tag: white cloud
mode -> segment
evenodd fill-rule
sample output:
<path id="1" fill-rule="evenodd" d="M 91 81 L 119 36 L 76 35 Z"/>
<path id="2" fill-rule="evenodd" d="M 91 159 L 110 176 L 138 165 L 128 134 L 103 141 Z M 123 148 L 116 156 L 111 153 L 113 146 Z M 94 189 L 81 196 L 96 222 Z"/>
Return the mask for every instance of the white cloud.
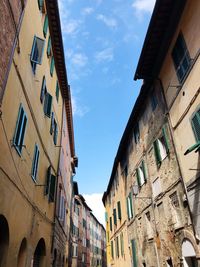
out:
<path id="1" fill-rule="evenodd" d="M 103 22 L 104 24 L 110 28 L 115 28 L 117 27 L 117 23 L 116 19 L 115 19 L 111 17 L 109 18 L 102 14 L 98 14 L 100 15 L 97 15 L 97 20 L 99 20 Z"/>
<path id="2" fill-rule="evenodd" d="M 95 193 L 91 194 L 83 194 L 83 196 L 85 199 L 87 204 L 92 210 L 94 215 L 98 220 L 99 222 L 105 226 L 105 210 L 102 202 L 102 198 L 103 194 Z"/>
<path id="3" fill-rule="evenodd" d="M 113 53 L 113 49 L 111 48 L 107 48 L 101 51 L 97 52 L 96 51 L 95 58 L 98 63 L 99 62 L 108 61 L 112 61 L 114 57 Z"/>
<path id="4" fill-rule="evenodd" d="M 89 108 L 86 106 L 81 105 L 80 101 L 75 97 L 73 95 L 71 96 L 72 102 L 72 108 L 73 116 L 77 116 L 81 118 L 87 113 L 89 112 Z"/>
<path id="5" fill-rule="evenodd" d="M 71 58 L 71 64 L 73 64 L 75 66 L 79 67 L 83 67 L 87 64 L 88 60 L 87 56 L 81 53 L 75 53 L 77 54 L 73 54 Z"/>
<path id="6" fill-rule="evenodd" d="M 91 7 L 87 7 L 81 10 L 83 11 L 81 12 L 83 16 L 84 15 L 89 15 L 93 13 L 94 11 L 95 10 Z"/>
<path id="7" fill-rule="evenodd" d="M 144 13 L 151 13 L 153 10 L 155 4 L 155 0 L 135 0 L 132 5 L 132 7 L 133 7 L 138 18 L 141 19 L 143 17 Z"/>
<path id="8" fill-rule="evenodd" d="M 74 35 L 78 32 L 79 28 L 79 27 L 81 23 L 79 20 L 69 19 L 71 20 L 64 19 L 63 21 L 63 25 L 62 29 L 63 33 L 70 35 Z"/>

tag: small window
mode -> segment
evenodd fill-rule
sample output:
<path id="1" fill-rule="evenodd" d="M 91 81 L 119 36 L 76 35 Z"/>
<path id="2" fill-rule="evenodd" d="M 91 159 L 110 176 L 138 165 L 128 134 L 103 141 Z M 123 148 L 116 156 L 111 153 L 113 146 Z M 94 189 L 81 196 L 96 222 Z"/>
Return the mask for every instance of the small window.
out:
<path id="1" fill-rule="evenodd" d="M 59 97 L 59 89 L 60 91 L 58 82 L 57 80 L 56 87 L 56 98 L 58 103 Z"/>
<path id="2" fill-rule="evenodd" d="M 193 131 L 197 142 L 199 142 L 200 140 L 200 108 L 194 115 L 192 118 L 191 122 Z"/>
<path id="3" fill-rule="evenodd" d="M 45 95 L 44 106 L 44 114 L 48 117 L 50 118 L 51 114 L 52 104 L 52 97 L 47 91 Z"/>
<path id="4" fill-rule="evenodd" d="M 18 116 L 18 117 L 16 125 L 15 132 L 13 140 L 13 144 L 15 148 L 19 154 L 20 155 L 21 155 L 23 144 L 25 133 L 27 122 L 27 116 L 21 104 L 19 109 Z"/>
<path id="5" fill-rule="evenodd" d="M 177 76 L 180 83 L 182 82 L 189 69 L 190 65 L 190 57 L 183 35 L 180 33 L 177 39 L 172 52 L 172 56 L 174 64 L 176 71 Z"/>
<path id="6" fill-rule="evenodd" d="M 58 126 L 56 121 L 54 118 L 54 137 L 53 138 L 55 146 L 57 144 L 58 132 Z"/>
<path id="7" fill-rule="evenodd" d="M 154 141 L 153 146 L 154 144 L 154 151 L 157 165 L 160 166 L 161 162 L 166 158 L 169 152 L 169 143 L 168 136 L 166 131 L 166 127 L 164 126 L 162 129 L 162 133 L 161 137 L 160 137 Z"/>
<path id="8" fill-rule="evenodd" d="M 124 254 L 124 245 L 123 232 L 120 234 L 121 251 L 121 256 L 125 255 Z"/>
<path id="9" fill-rule="evenodd" d="M 146 170 L 144 161 L 142 161 L 142 163 L 140 165 L 136 170 L 137 182 L 139 187 L 140 187 L 146 182 L 147 178 Z"/>
<path id="10" fill-rule="evenodd" d="M 116 209 L 114 209 L 113 212 L 113 216 L 114 224 L 117 225 L 117 218 Z"/>
<path id="11" fill-rule="evenodd" d="M 43 79 L 41 88 L 40 99 L 41 103 L 43 103 L 46 92 L 47 94 L 46 81 L 45 76 L 43 76 Z"/>
<path id="12" fill-rule="evenodd" d="M 153 191 L 153 196 L 155 197 L 159 195 L 162 191 L 161 186 L 160 178 L 158 177 L 159 178 L 155 179 L 152 185 Z"/>
<path id="13" fill-rule="evenodd" d="M 52 55 L 51 59 L 50 70 L 50 75 L 53 76 L 54 69 L 55 65 L 54 57 Z"/>
<path id="14" fill-rule="evenodd" d="M 55 197 L 56 183 L 56 176 L 51 173 L 51 166 L 49 166 L 47 170 L 46 181 L 45 191 L 45 195 L 48 195 L 49 202 L 54 202 Z"/>
<path id="15" fill-rule="evenodd" d="M 117 202 L 118 214 L 118 218 L 120 221 L 122 217 L 121 216 L 121 205 L 120 201 Z"/>
<path id="16" fill-rule="evenodd" d="M 50 57 L 51 55 L 51 39 L 50 35 L 49 35 L 47 47 L 47 56 Z"/>
<path id="17" fill-rule="evenodd" d="M 45 39 L 47 34 L 48 28 L 48 17 L 46 13 L 45 17 L 43 29 L 43 32 Z"/>
<path id="18" fill-rule="evenodd" d="M 44 46 L 44 40 L 43 40 L 40 38 L 35 36 L 33 42 L 32 49 L 30 57 L 32 69 L 34 74 L 35 74 L 37 64 L 41 65 L 42 61 L 42 58 Z"/>
<path id="19" fill-rule="evenodd" d="M 54 116 L 54 112 L 52 112 L 51 119 L 50 133 L 52 135 L 54 131 L 54 126 L 55 128 L 54 124 L 55 120 Z"/>
<path id="20" fill-rule="evenodd" d="M 117 236 L 115 240 L 116 244 L 116 250 L 115 248 L 116 252 L 116 257 L 119 258 L 119 237 Z"/>
<path id="21" fill-rule="evenodd" d="M 177 192 L 175 192 L 169 196 L 172 204 L 175 208 L 179 208 L 180 204 L 179 206 L 179 202 Z"/>
<path id="22" fill-rule="evenodd" d="M 132 195 L 130 192 L 127 198 L 127 211 L 128 219 L 131 220 L 129 219 L 133 218 L 133 210 L 132 199 Z"/>
<path id="23" fill-rule="evenodd" d="M 139 123 L 137 122 L 134 128 L 134 139 L 136 144 L 139 143 L 140 139 Z"/>
<path id="24" fill-rule="evenodd" d="M 113 260 L 114 258 L 114 252 L 113 241 L 111 241 L 111 256 Z"/>
<path id="25" fill-rule="evenodd" d="M 36 180 L 37 178 L 37 174 L 39 159 L 39 153 L 40 155 L 39 149 L 37 143 L 35 146 L 33 159 L 32 166 L 31 176 L 33 180 Z"/>

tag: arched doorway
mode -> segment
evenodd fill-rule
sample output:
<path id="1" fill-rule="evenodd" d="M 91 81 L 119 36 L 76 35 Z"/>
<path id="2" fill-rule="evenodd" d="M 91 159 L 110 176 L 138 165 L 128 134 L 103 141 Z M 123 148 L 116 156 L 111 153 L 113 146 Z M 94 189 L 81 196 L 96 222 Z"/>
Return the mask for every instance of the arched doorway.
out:
<path id="1" fill-rule="evenodd" d="M 185 267 L 197 267 L 198 265 L 197 261 L 196 256 L 195 250 L 192 244 L 188 239 L 184 239 L 182 245 L 182 249 L 183 265 Z"/>
<path id="2" fill-rule="evenodd" d="M 54 248 L 54 252 L 53 265 L 51 266 L 56 267 L 57 259 L 57 250 L 55 249 Z"/>
<path id="3" fill-rule="evenodd" d="M 24 238 L 21 243 L 18 255 L 18 258 L 17 267 L 24 267 L 26 262 L 26 251 L 27 245 L 26 238 Z"/>
<path id="4" fill-rule="evenodd" d="M 32 267 L 43 267 L 44 265 L 45 257 L 46 253 L 46 249 L 44 240 L 45 239 L 41 238 L 38 243 L 34 253 L 32 265 Z"/>
<path id="5" fill-rule="evenodd" d="M 9 227 L 6 218 L 2 215 L 0 215 L 0 267 L 2 267 L 6 266 L 6 262 L 8 249 L 9 243 Z"/>

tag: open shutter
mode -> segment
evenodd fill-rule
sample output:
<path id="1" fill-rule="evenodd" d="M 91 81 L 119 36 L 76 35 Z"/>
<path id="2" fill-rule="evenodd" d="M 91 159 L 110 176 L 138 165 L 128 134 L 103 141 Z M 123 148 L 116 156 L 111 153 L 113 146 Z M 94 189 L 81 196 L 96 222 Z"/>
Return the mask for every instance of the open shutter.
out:
<path id="1" fill-rule="evenodd" d="M 136 175 L 137 181 L 139 188 L 141 186 L 141 182 L 140 175 L 138 167 L 136 170 Z"/>
<path id="2" fill-rule="evenodd" d="M 107 224 L 108 220 L 108 214 L 109 213 L 105 212 L 105 221 Z"/>
<path id="3" fill-rule="evenodd" d="M 47 53 L 48 58 L 51 54 L 51 38 L 50 35 L 48 39 L 47 52 Z"/>
<path id="4" fill-rule="evenodd" d="M 56 183 L 56 176 L 52 174 L 51 175 L 50 187 L 49 198 L 49 202 L 54 202 L 55 195 Z"/>
<path id="5" fill-rule="evenodd" d="M 40 100 L 42 104 L 43 102 L 46 90 L 46 81 L 45 76 L 43 76 L 42 87 L 41 86 Z"/>
<path id="6" fill-rule="evenodd" d="M 112 231 L 112 217 L 110 217 L 110 231 Z"/>
<path id="7" fill-rule="evenodd" d="M 162 129 L 162 131 L 164 139 L 165 144 L 166 152 L 169 153 L 169 141 L 166 129 L 166 124 Z"/>
<path id="8" fill-rule="evenodd" d="M 47 195 L 49 194 L 50 188 L 51 174 L 51 166 L 49 166 L 47 170 L 46 178 L 46 182 L 44 194 Z"/>
<path id="9" fill-rule="evenodd" d="M 116 213 L 116 209 L 114 209 L 113 212 L 114 224 L 117 225 L 117 218 Z"/>
<path id="10" fill-rule="evenodd" d="M 48 27 L 48 17 L 46 13 L 45 17 L 43 29 L 43 33 L 45 38 L 46 38 Z"/>
<path id="11" fill-rule="evenodd" d="M 132 195 L 130 192 L 129 194 L 130 208 L 130 218 L 133 218 L 133 206 L 132 199 Z"/>
<path id="12" fill-rule="evenodd" d="M 38 6 L 41 11 L 42 9 L 44 4 L 44 0 L 38 0 Z"/>
<path id="13" fill-rule="evenodd" d="M 50 75 L 53 76 L 53 74 L 55 63 L 53 55 L 51 59 L 50 71 Z"/>
<path id="14" fill-rule="evenodd" d="M 199 112 L 196 112 L 191 121 L 192 126 L 194 134 L 195 134 L 196 141 L 200 141 L 200 110 L 197 111 Z"/>
<path id="15" fill-rule="evenodd" d="M 130 219 L 129 206 L 129 197 L 127 197 L 126 200 L 127 207 L 127 211 L 128 219 Z"/>
<path id="16" fill-rule="evenodd" d="M 53 98 L 52 97 L 49 93 L 46 93 L 45 97 L 44 106 L 44 112 L 46 116 L 50 117 L 51 115 L 52 101 Z"/>
<path id="17" fill-rule="evenodd" d="M 131 240 L 132 255 L 132 257 L 133 267 L 137 267 L 137 262 L 136 247 L 135 240 Z"/>
<path id="18" fill-rule="evenodd" d="M 154 151 L 157 165 L 160 165 L 161 161 L 161 158 L 159 144 L 157 139 L 156 139 L 153 144 L 154 148 Z"/>
<path id="19" fill-rule="evenodd" d="M 120 201 L 117 202 L 118 212 L 118 219 L 121 220 L 121 206 Z"/>
<path id="20" fill-rule="evenodd" d="M 54 144 L 56 145 L 57 144 L 58 130 L 58 126 L 55 120 L 54 121 Z"/>
<path id="21" fill-rule="evenodd" d="M 54 116 L 54 112 L 52 112 L 51 119 L 50 133 L 52 136 L 54 129 L 54 119 L 55 121 Z"/>
<path id="22" fill-rule="evenodd" d="M 142 168 L 144 176 L 145 182 L 147 179 L 147 173 L 145 165 L 144 160 L 142 160 Z"/>
<path id="23" fill-rule="evenodd" d="M 59 95 L 59 85 L 57 80 L 56 87 L 56 97 L 58 103 Z"/>

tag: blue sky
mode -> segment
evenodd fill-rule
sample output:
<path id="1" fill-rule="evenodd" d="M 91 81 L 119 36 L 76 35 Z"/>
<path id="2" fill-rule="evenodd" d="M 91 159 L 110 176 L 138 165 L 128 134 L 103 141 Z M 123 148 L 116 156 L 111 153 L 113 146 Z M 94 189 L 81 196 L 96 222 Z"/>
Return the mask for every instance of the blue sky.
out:
<path id="1" fill-rule="evenodd" d="M 75 138 L 75 145 L 76 153 L 79 159 L 79 165 L 75 179 L 78 183 L 80 193 L 84 195 L 89 204 L 100 221 L 102 221 L 103 215 L 103 208 L 101 204 L 101 198 L 103 193 L 107 187 L 118 146 L 140 88 L 141 82 L 134 82 L 133 77 L 141 50 L 155 0 L 59 0 L 60 11 L 64 45 L 68 77 L 68 81 L 71 87 Z"/>

